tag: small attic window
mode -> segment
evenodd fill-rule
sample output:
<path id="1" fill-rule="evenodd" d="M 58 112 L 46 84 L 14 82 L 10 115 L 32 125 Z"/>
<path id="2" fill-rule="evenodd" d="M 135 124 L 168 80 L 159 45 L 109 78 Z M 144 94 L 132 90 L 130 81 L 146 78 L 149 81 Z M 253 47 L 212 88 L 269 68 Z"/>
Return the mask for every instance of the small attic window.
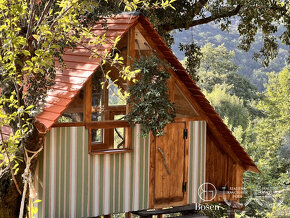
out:
<path id="1" fill-rule="evenodd" d="M 92 77 L 91 100 L 92 98 L 91 105 L 91 121 L 95 121 L 118 120 L 122 120 L 126 113 L 126 102 L 123 97 L 121 92 L 118 93 L 118 88 L 114 86 L 114 85 L 111 79 L 106 80 L 105 82 L 103 74 L 101 71 L 97 71 Z"/>
<path id="2" fill-rule="evenodd" d="M 174 89 L 174 102 L 176 106 L 176 117 L 195 117 L 199 115 L 188 99 L 185 95 L 181 90 L 177 84 L 175 82 Z"/>

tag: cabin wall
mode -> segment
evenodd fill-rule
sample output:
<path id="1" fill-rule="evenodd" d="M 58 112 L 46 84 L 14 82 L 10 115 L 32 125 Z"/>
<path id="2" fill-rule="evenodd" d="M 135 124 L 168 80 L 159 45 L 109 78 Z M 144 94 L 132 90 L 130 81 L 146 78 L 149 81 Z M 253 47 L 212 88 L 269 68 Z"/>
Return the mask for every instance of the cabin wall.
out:
<path id="1" fill-rule="evenodd" d="M 205 182 L 206 172 L 206 139 L 207 141 L 206 134 L 206 121 L 189 121 L 189 139 L 188 164 L 189 168 L 188 173 L 188 204 L 195 203 L 199 203 L 203 201 L 198 194 L 198 187 Z M 204 198 L 203 194 L 201 198 Z"/>
<path id="2" fill-rule="evenodd" d="M 223 152 L 221 147 L 208 130 L 207 136 L 206 161 L 206 181 L 212 184 L 218 189 L 225 185 L 228 189 L 235 188 L 242 188 L 243 175 L 244 171 L 243 167 L 234 161 L 227 153 Z"/>
<path id="3" fill-rule="evenodd" d="M 54 128 L 47 134 L 44 149 L 41 153 L 37 168 L 37 173 L 35 183 L 38 195 L 36 198 L 43 201 L 35 205 L 38 207 L 38 217 L 84 217 L 115 213 L 143 209 L 148 208 L 149 190 L 149 137 L 145 138 L 140 138 L 140 127 L 138 124 L 132 131 L 132 144 L 133 152 L 129 153 L 94 155 L 88 154 L 88 131 L 83 127 L 64 127 Z"/>
<path id="4" fill-rule="evenodd" d="M 38 209 L 37 217 L 88 217 L 114 213 L 140 210 L 149 208 L 149 196 L 150 141 L 149 137 L 142 138 L 140 132 L 140 126 L 138 125 L 132 128 L 132 153 L 106 154 L 92 155 L 88 154 L 88 131 L 84 126 L 76 127 L 62 127 L 52 128 L 46 136 L 44 149 L 40 155 L 37 167 L 35 179 L 35 185 L 38 196 L 32 200 L 41 199 L 40 203 L 34 204 Z M 190 121 L 188 124 L 188 146 L 186 163 L 188 170 L 186 175 L 187 179 L 187 193 L 184 204 L 197 203 L 203 201 L 199 198 L 198 191 L 198 187 L 205 181 L 206 171 L 206 121 Z"/>

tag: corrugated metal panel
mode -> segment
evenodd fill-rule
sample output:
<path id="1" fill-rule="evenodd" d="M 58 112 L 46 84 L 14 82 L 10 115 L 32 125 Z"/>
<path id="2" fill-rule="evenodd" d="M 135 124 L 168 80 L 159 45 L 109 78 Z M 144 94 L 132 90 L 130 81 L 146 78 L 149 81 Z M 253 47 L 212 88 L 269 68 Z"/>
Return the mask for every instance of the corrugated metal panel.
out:
<path id="1" fill-rule="evenodd" d="M 36 205 L 38 208 L 38 217 L 88 217 L 128 211 L 146 209 L 149 205 L 149 165 L 150 161 L 149 152 L 149 138 L 140 138 L 140 127 L 138 124 L 133 130 L 132 139 L 134 152 L 130 153 L 98 155 L 88 155 L 88 130 L 83 127 L 68 127 L 52 128 L 46 137 L 45 150 L 41 153 L 37 168 L 36 185 L 38 194 L 37 199 L 43 200 Z"/>
<path id="2" fill-rule="evenodd" d="M 189 163 L 188 186 L 188 204 L 195 203 L 200 203 L 203 201 L 200 197 L 204 198 L 204 193 L 199 193 L 198 190 L 201 185 L 205 182 L 206 164 L 206 121 L 190 121 L 189 124 L 189 160 L 188 165 Z"/>

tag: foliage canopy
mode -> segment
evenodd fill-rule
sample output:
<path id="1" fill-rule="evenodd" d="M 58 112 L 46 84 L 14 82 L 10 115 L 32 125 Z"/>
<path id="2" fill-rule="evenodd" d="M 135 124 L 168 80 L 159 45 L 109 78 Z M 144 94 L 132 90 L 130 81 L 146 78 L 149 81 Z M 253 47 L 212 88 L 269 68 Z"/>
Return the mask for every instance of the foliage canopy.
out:
<path id="1" fill-rule="evenodd" d="M 40 112 L 48 91 L 53 84 L 56 74 L 56 65 L 61 70 L 64 65 L 62 58 L 65 47 L 73 48 L 77 44 L 83 46 L 81 38 L 94 39 L 89 43 L 100 45 L 106 44 L 105 37 L 92 35 L 89 27 L 102 17 L 125 10 L 135 10 L 139 7 L 145 9 L 149 7 L 170 7 L 172 1 L 156 1 L 152 2 L 144 0 L 132 1 L 123 0 L 119 1 L 61 0 L 56 1 L 52 0 L 33 0 L 29 1 L 21 0 L 0 0 L 0 85 L 1 89 L 0 110 L 0 128 L 13 128 L 12 133 L 6 139 L 0 130 L 0 154 L 1 167 L 0 186 L 6 188 L 0 189 L 0 217 L 23 216 L 27 186 L 31 187 L 31 171 L 35 166 L 30 160 L 42 149 L 42 136 L 38 134 L 33 124 L 35 116 Z M 91 55 L 113 64 L 118 64 L 123 61 L 115 55 L 112 59 L 108 52 L 99 53 L 93 50 Z M 129 68 L 123 67 L 120 72 L 123 75 L 130 72 Z M 23 195 L 20 208 L 19 195 Z M 20 169 L 16 176 L 14 169 Z M 110 42 L 116 45 L 118 38 L 115 42 Z M 17 160 L 21 160 L 18 165 Z"/>
<path id="2" fill-rule="evenodd" d="M 132 108 L 128 115 L 126 115 L 126 119 L 132 124 L 136 124 L 137 123 L 141 124 L 141 130 L 144 135 L 148 135 L 151 130 L 154 136 L 155 135 L 159 136 L 164 134 L 164 130 L 165 126 L 169 123 L 174 122 L 175 114 L 175 109 L 174 104 L 170 103 L 168 89 L 167 81 L 171 75 L 167 72 L 166 67 L 169 67 L 162 62 L 159 58 L 153 55 L 149 57 L 143 57 L 139 60 L 134 62 L 133 67 L 136 69 L 140 69 L 140 77 L 138 81 L 129 88 L 130 95 L 128 101 L 128 103 L 132 105 Z"/>

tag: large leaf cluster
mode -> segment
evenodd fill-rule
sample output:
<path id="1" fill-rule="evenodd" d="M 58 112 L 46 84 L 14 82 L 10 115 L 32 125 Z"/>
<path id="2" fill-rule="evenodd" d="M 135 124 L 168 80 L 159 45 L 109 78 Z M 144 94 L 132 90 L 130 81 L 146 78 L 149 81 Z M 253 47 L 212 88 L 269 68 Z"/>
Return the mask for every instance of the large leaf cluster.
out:
<path id="1" fill-rule="evenodd" d="M 156 56 L 151 56 L 147 58 L 142 58 L 138 61 L 133 64 L 133 68 L 140 69 L 140 79 L 134 84 L 129 88 L 130 96 L 128 102 L 132 107 L 130 113 L 126 116 L 128 121 L 132 124 L 141 124 L 141 130 L 143 135 L 147 135 L 151 130 L 154 135 L 159 136 L 164 134 L 164 129 L 166 125 L 174 121 L 175 115 L 175 106 L 171 103 L 169 99 L 168 88 L 168 84 L 167 82 L 170 76 L 169 72 L 165 70 L 167 66 Z"/>
<path id="2" fill-rule="evenodd" d="M 195 1 L 176 1 L 172 4 L 175 10 L 168 8 L 165 10 L 151 8 L 150 10 L 144 10 L 142 11 L 150 20 L 161 34 L 167 39 L 169 44 L 173 44 L 173 39 L 168 35 L 169 31 L 174 30 L 182 31 L 190 28 L 196 26 L 212 22 L 219 23 L 221 30 L 230 30 L 233 19 L 231 18 L 235 17 L 238 23 L 238 32 L 240 36 L 239 47 L 248 52 L 252 44 L 256 40 L 255 36 L 259 33 L 263 34 L 263 39 L 261 42 L 261 49 L 256 51 L 255 58 L 261 60 L 264 65 L 268 65 L 270 60 L 274 59 L 277 55 L 278 45 L 278 38 L 281 42 L 289 47 L 289 0 L 233 0 L 229 1 L 221 0 L 197 0 Z M 279 26 L 284 26 L 283 31 L 279 32 L 278 29 Z M 193 37 L 198 32 L 193 32 Z"/>

